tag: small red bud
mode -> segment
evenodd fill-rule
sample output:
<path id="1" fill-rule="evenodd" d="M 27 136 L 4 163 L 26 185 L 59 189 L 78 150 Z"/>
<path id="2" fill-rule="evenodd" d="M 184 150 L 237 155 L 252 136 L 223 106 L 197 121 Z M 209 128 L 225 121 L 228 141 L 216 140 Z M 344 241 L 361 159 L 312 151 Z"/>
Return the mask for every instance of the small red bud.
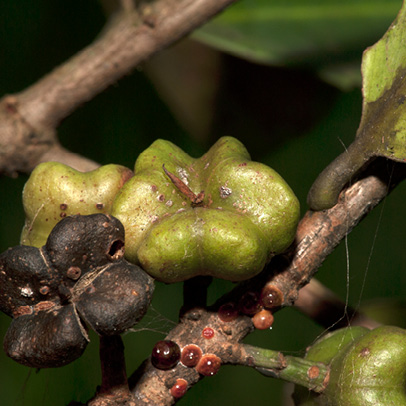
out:
<path id="1" fill-rule="evenodd" d="M 268 309 L 272 309 L 281 306 L 283 302 L 283 294 L 280 289 L 275 286 L 271 285 L 268 285 L 263 288 L 261 295 L 260 301 L 264 308 Z"/>
<path id="2" fill-rule="evenodd" d="M 184 396 L 187 390 L 187 381 L 181 378 L 179 379 L 177 379 L 175 384 L 174 384 L 170 390 L 171 395 L 175 398 L 180 398 Z"/>
<path id="3" fill-rule="evenodd" d="M 252 321 L 256 329 L 258 329 L 262 330 L 270 328 L 273 324 L 274 318 L 272 314 L 269 310 L 261 310 L 252 317 Z"/>
<path id="4" fill-rule="evenodd" d="M 256 314 L 261 308 L 261 306 L 259 302 L 259 296 L 257 292 L 251 291 L 246 291 L 248 292 L 244 293 L 239 302 L 239 309 L 243 314 L 250 315 Z"/>
<path id="5" fill-rule="evenodd" d="M 218 308 L 218 315 L 220 319 L 224 322 L 230 322 L 237 318 L 238 314 L 238 311 L 235 304 L 231 302 L 229 303 L 224 304 Z"/>
<path id="6" fill-rule="evenodd" d="M 202 350 L 197 345 L 191 344 L 186 346 L 182 349 L 181 356 L 181 361 L 184 365 L 188 367 L 192 367 L 196 366 L 202 356 Z"/>
<path id="7" fill-rule="evenodd" d="M 215 355 L 213 354 L 205 354 L 200 360 L 197 364 L 196 369 L 201 375 L 208 376 L 212 376 L 216 374 L 220 368 L 221 364 L 221 359 Z"/>
<path id="8" fill-rule="evenodd" d="M 210 339 L 214 337 L 214 333 L 215 334 L 213 329 L 209 327 L 205 327 L 202 332 L 202 337 L 206 339 Z"/>

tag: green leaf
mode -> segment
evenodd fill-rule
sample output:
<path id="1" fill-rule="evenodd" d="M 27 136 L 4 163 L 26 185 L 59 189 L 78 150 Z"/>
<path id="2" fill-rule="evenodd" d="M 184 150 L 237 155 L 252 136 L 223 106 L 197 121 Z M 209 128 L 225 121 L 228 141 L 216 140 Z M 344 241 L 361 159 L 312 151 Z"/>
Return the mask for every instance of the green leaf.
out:
<path id="1" fill-rule="evenodd" d="M 319 176 L 313 185 L 309 193 L 308 202 L 312 209 L 319 210 L 331 207 L 336 203 L 339 193 L 347 182 L 367 163 L 377 156 L 381 156 L 401 162 L 406 161 L 406 112 L 404 105 L 406 98 L 406 84 L 403 79 L 406 73 L 406 5 L 404 4 L 396 19 L 381 40 L 364 52 L 362 65 L 363 85 L 363 112 L 360 125 L 354 142 L 348 147 L 345 153 L 336 158 Z"/>
<path id="2" fill-rule="evenodd" d="M 358 61 L 364 48 L 377 40 L 393 19 L 401 5 L 401 0 L 382 0 L 378 1 L 362 0 L 326 0 L 322 1 L 308 0 L 244 0 L 236 4 L 194 34 L 195 38 L 219 49 L 252 61 L 272 65 L 301 64 L 312 65 L 324 72 L 323 76 L 333 81 L 347 80 L 346 75 L 334 76 L 327 73 L 330 69 L 337 71 L 335 64 L 350 66 L 354 60 Z M 359 72 L 359 67 L 354 68 Z"/>

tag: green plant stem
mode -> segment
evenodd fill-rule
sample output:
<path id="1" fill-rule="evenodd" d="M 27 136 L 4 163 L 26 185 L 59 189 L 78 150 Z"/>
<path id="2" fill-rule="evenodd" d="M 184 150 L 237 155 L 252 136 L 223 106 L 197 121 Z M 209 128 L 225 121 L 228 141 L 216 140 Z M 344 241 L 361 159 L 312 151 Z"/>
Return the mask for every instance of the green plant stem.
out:
<path id="1" fill-rule="evenodd" d="M 285 356 L 281 353 L 277 351 L 261 348 L 245 344 L 242 345 L 247 357 L 247 365 L 254 366 L 265 375 L 277 378 L 303 386 L 315 392 L 322 392 L 326 387 L 328 383 L 329 373 L 329 367 L 323 363 L 310 361 L 303 358 L 291 356 Z"/>

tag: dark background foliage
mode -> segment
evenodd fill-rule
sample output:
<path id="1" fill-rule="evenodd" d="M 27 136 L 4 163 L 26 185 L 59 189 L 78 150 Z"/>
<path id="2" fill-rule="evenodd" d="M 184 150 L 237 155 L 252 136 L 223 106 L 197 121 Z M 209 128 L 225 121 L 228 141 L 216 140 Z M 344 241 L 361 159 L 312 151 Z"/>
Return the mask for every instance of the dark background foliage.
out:
<path id="1" fill-rule="evenodd" d="M 244 142 L 254 159 L 269 164 L 287 180 L 297 195 L 305 213 L 307 191 L 319 172 L 353 140 L 360 119 L 362 98 L 359 86 L 345 92 L 325 83 L 308 67 L 294 64 L 286 68 L 257 65 L 232 56 L 216 52 L 189 40 L 178 45 L 173 53 L 158 55 L 162 69 L 157 72 L 153 59 L 84 106 L 63 122 L 59 129 L 60 140 L 64 146 L 104 164 L 117 163 L 132 167 L 138 154 L 159 137 L 175 142 L 193 156 L 199 156 L 221 135 L 231 135 Z M 21 0 L 0 2 L 0 95 L 21 91 L 93 40 L 105 22 L 104 11 L 97 1 L 35 1 Z M 348 251 L 343 243 L 321 268 L 318 277 L 344 300 L 348 294 L 350 304 L 356 306 L 378 298 L 394 301 L 403 297 L 406 275 L 402 268 L 406 260 L 404 245 L 405 214 L 403 210 L 406 190 L 403 184 L 348 237 Z M 92 334 L 92 342 L 81 359 L 64 368 L 36 371 L 19 365 L 0 354 L 0 383 L 1 405 L 63 405 L 72 400 L 84 401 L 90 398 L 100 380 L 97 337 Z M 179 404 L 185 405 L 230 404 L 282 405 L 283 383 L 264 377 L 250 368 L 224 366 L 215 377 L 203 379 Z M 158 284 L 153 302 L 153 308 L 142 325 L 124 336 L 128 370 L 132 372 L 176 321 L 182 298 L 182 284 L 168 285 Z M 324 330 L 293 308 L 278 313 L 272 331 L 254 333 L 245 341 L 288 353 L 299 354 Z M 0 178 L 0 250 L 18 244 L 24 217 L 20 194 L 28 176 L 21 175 L 16 179 Z M 216 280 L 209 292 L 211 302 L 231 287 L 231 283 Z M 194 55 L 209 67 L 196 75 L 187 76 L 196 67 L 186 55 Z M 360 59 L 362 50 L 380 37 L 389 25 L 390 19 L 375 37 L 366 39 L 355 52 Z M 10 320 L 4 315 L 0 315 L 0 338 L 4 335 Z M 171 76 L 172 61 L 178 61 L 183 70 L 183 74 Z M 194 110 L 183 109 L 188 97 L 197 102 Z M 199 103 L 202 88 L 211 90 Z M 394 307 L 386 315 L 394 315 L 398 310 Z"/>

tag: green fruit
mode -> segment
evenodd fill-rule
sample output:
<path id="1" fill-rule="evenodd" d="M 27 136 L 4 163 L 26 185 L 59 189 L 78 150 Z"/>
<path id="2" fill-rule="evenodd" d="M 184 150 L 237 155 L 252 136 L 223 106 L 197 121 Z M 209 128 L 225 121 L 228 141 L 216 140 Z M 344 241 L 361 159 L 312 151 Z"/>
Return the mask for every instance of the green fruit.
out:
<path id="1" fill-rule="evenodd" d="M 47 162 L 39 165 L 33 171 L 24 188 L 23 195 L 23 202 L 26 218 L 21 237 L 21 244 L 39 247 L 44 245 L 49 234 L 55 225 L 64 217 L 78 214 L 85 215 L 99 213 L 109 213 L 114 199 L 118 191 L 132 175 L 132 171 L 122 166 L 110 164 L 99 168 L 93 171 L 83 173 L 57 162 Z"/>
<path id="2" fill-rule="evenodd" d="M 260 272 L 272 256 L 285 250 L 293 240 L 299 216 L 299 203 L 293 192 L 281 177 L 272 169 L 263 164 L 251 161 L 248 152 L 239 141 L 231 137 L 222 137 L 202 158 L 194 159 L 170 142 L 162 140 L 156 141 L 138 157 L 135 166 L 135 176 L 118 192 L 111 214 L 123 222 L 126 232 L 126 255 L 129 260 L 139 264 L 156 279 L 169 283 L 185 280 L 198 275 L 210 275 L 229 280 L 238 281 L 250 278 Z"/>
<path id="3" fill-rule="evenodd" d="M 330 379 L 324 392 L 319 395 L 311 394 L 302 388 L 295 389 L 294 397 L 296 406 L 313 406 L 317 405 L 330 406 L 406 406 L 406 330 L 397 327 L 387 326 L 382 326 L 371 331 L 358 327 L 339 330 L 329 335 L 315 344 L 307 353 L 306 358 L 315 361 L 320 361 L 330 365 Z"/>

